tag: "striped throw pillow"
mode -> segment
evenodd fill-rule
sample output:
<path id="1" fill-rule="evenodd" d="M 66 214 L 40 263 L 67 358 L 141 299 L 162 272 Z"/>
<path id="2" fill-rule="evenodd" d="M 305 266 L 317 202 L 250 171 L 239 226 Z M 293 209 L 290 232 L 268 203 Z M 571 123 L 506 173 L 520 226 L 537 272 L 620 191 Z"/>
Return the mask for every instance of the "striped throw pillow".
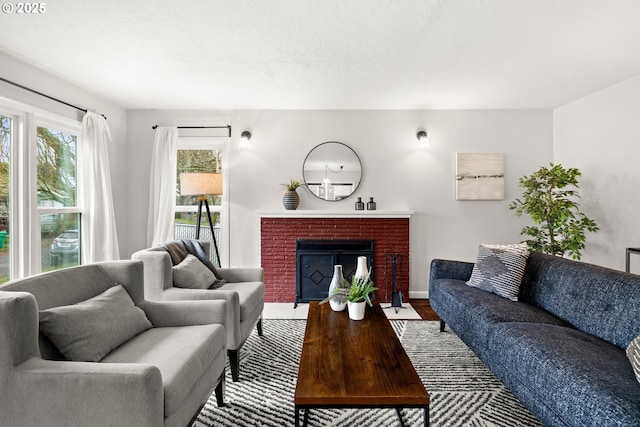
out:
<path id="1" fill-rule="evenodd" d="M 640 382 L 640 336 L 637 336 L 634 340 L 633 339 L 627 348 L 626 354 L 631 364 L 635 374 L 637 380 Z"/>
<path id="2" fill-rule="evenodd" d="M 488 245 L 484 244 L 480 245 L 476 262 L 467 285 L 487 291 L 509 299 L 513 301 L 517 301 L 520 288 L 529 255 L 529 250 L 526 242 L 521 244 L 505 245 Z"/>

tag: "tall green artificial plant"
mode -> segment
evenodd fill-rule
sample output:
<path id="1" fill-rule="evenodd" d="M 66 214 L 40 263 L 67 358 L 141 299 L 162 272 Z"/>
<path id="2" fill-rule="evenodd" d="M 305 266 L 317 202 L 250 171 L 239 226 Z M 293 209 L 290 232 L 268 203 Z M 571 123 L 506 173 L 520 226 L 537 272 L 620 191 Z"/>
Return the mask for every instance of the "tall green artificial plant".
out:
<path id="1" fill-rule="evenodd" d="M 576 199 L 580 197 L 577 190 L 579 186 L 577 182 L 582 173 L 576 168 L 565 169 L 562 165 L 555 165 L 551 163 L 549 168 L 543 167 L 529 176 L 522 177 L 519 181 L 519 186 L 525 190 L 521 199 L 517 199 L 508 206 L 519 216 L 524 213 L 530 216 L 536 226 L 527 226 L 522 229 L 521 234 L 529 237 L 526 241 L 531 249 L 553 255 L 562 256 L 566 254 L 577 260 L 581 258 L 582 251 L 585 247 L 586 232 L 595 232 L 599 230 L 596 222 L 580 212 L 579 205 Z"/>

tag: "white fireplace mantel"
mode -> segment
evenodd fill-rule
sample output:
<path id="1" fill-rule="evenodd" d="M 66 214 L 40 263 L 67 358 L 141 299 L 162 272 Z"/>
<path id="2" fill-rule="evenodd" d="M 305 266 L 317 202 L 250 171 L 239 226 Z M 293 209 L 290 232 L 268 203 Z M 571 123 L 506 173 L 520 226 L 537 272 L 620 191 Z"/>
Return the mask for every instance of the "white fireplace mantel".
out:
<path id="1" fill-rule="evenodd" d="M 343 211 L 321 210 L 266 210 L 257 212 L 260 218 L 410 218 L 414 214 L 414 210 L 355 210 Z"/>

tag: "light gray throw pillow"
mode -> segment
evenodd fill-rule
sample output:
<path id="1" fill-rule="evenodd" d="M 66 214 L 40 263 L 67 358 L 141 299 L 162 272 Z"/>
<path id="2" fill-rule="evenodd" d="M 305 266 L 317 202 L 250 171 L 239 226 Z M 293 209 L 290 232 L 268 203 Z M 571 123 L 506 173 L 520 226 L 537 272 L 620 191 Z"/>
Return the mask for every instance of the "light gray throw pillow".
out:
<path id="1" fill-rule="evenodd" d="M 172 267 L 173 273 L 174 286 L 182 288 L 199 289 L 208 289 L 216 280 L 214 273 L 194 255 L 188 254 L 182 262 Z"/>
<path id="2" fill-rule="evenodd" d="M 121 285 L 117 285 L 92 298 L 72 305 L 62 306 L 40 311 L 39 316 L 40 330 L 58 349 L 67 360 L 80 361 L 98 362 L 113 350 L 140 333 L 153 327 L 143 310 L 135 305 L 125 288 Z"/>
<path id="3" fill-rule="evenodd" d="M 626 350 L 626 354 L 630 362 L 635 374 L 637 380 L 640 382 L 640 336 L 638 336 L 632 340 Z"/>
<path id="4" fill-rule="evenodd" d="M 476 262 L 473 268 L 471 277 L 467 283 L 470 286 L 491 292 L 514 301 L 518 301 L 519 290 L 525 273 L 526 263 L 530 253 L 526 243 L 521 244 L 505 245 L 480 245 Z"/>

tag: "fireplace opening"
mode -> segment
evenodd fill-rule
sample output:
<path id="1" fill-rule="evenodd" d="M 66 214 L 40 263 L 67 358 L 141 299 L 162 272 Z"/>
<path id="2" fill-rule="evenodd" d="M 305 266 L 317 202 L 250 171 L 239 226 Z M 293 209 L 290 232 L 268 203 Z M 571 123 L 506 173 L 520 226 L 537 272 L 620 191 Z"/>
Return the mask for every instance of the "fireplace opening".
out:
<path id="1" fill-rule="evenodd" d="M 306 302 L 322 300 L 328 296 L 328 288 L 333 276 L 334 265 L 342 265 L 344 278 L 349 281 L 357 269 L 357 257 L 362 256 L 367 256 L 367 265 L 371 270 L 373 279 L 374 240 L 361 240 L 297 239 L 296 244 L 296 295 L 294 307 L 300 302 Z"/>

